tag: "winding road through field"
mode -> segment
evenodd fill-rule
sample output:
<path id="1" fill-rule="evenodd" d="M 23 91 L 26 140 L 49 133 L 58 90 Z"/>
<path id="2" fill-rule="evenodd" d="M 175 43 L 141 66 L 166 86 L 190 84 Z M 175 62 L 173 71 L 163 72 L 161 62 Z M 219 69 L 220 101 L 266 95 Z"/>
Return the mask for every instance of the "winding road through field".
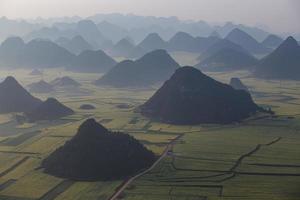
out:
<path id="1" fill-rule="evenodd" d="M 174 144 L 183 136 L 183 133 L 172 140 L 166 147 L 164 151 L 161 155 L 151 167 L 144 171 L 127 180 L 123 183 L 122 184 L 117 190 L 108 200 L 116 200 L 123 192 L 133 181 L 149 172 L 157 166 L 168 154 L 173 148 Z"/>

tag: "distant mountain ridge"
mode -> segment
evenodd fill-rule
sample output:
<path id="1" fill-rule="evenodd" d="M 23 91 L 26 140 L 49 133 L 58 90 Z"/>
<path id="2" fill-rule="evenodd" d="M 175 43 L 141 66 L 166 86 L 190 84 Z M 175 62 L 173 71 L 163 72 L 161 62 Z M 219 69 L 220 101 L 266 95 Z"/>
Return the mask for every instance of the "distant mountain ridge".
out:
<path id="1" fill-rule="evenodd" d="M 103 73 L 108 71 L 117 64 L 117 62 L 101 50 L 96 51 L 86 50 L 85 50 L 75 57 L 71 63 L 72 63 L 67 69 L 71 71 L 83 72 L 94 73 Z"/>
<path id="2" fill-rule="evenodd" d="M 159 49 L 163 49 L 169 52 L 183 51 L 184 52 L 199 53 L 205 50 L 219 41 L 220 39 L 216 37 L 194 37 L 184 32 L 178 32 L 168 41 L 163 40 L 158 33 L 152 33 L 146 36 L 142 42 L 135 46 L 124 39 L 120 41 L 113 47 L 111 51 L 111 55 L 117 55 L 122 57 L 131 58 L 138 58 L 152 51 Z"/>
<path id="3" fill-rule="evenodd" d="M 21 112 L 26 112 L 31 110 L 35 108 L 41 104 L 43 102 L 39 99 L 34 97 L 26 90 L 20 85 L 14 77 L 7 77 L 4 81 L 0 83 L 0 113 Z"/>
<path id="4" fill-rule="evenodd" d="M 54 89 L 52 85 L 48 83 L 43 80 L 40 80 L 40 81 L 32 83 L 28 85 L 29 91 L 29 92 L 38 93 L 49 93 L 54 91 Z"/>
<path id="5" fill-rule="evenodd" d="M 105 21 L 123 28 L 127 29 L 129 33 L 128 35 L 135 39 L 136 41 L 140 41 L 152 32 L 155 32 L 162 36 L 165 40 L 169 40 L 176 32 L 186 32 L 194 36 L 206 37 L 210 36 L 213 31 L 217 31 L 223 38 L 231 31 L 236 28 L 238 28 L 248 33 L 257 40 L 261 41 L 266 38 L 269 34 L 268 32 L 256 27 L 252 27 L 240 24 L 233 24 L 232 22 L 228 22 L 221 26 L 215 26 L 211 25 L 204 21 L 184 21 L 180 20 L 176 17 L 157 17 L 149 16 L 149 17 L 133 15 L 126 15 L 115 13 L 117 14 L 97 14 L 88 18 L 98 23 L 99 22 Z"/>
<path id="6" fill-rule="evenodd" d="M 71 115 L 75 112 L 73 110 L 60 103 L 59 101 L 54 98 L 48 98 L 48 99 L 35 108 L 29 112 L 26 112 L 26 117 L 31 121 L 50 120 L 56 120 L 63 117 L 70 115 Z"/>
<path id="7" fill-rule="evenodd" d="M 285 79 L 300 80 L 300 47 L 297 42 L 293 37 L 288 37 L 278 48 L 259 62 L 254 73 L 258 77 L 272 79 Z"/>
<path id="8" fill-rule="evenodd" d="M 138 43 L 138 47 L 142 48 L 143 49 L 147 52 L 150 52 L 159 49 L 166 49 L 167 47 L 167 43 L 156 33 L 150 33 L 139 45 Z"/>
<path id="9" fill-rule="evenodd" d="M 262 41 L 262 45 L 264 45 L 264 46 L 269 48 L 273 48 L 273 49 L 278 47 L 284 40 L 278 36 L 273 34 L 270 35 Z"/>
<path id="10" fill-rule="evenodd" d="M 66 49 L 72 53 L 77 55 L 83 52 L 83 51 L 90 50 L 94 50 L 94 49 L 82 36 L 78 35 L 71 39 L 65 38 L 60 38 L 55 41 L 56 43 Z"/>
<path id="11" fill-rule="evenodd" d="M 97 22 L 97 26 L 100 31 L 105 37 L 110 39 L 115 43 L 125 37 L 129 35 L 129 34 L 128 30 L 117 25 L 116 25 L 104 20 L 98 23 Z"/>
<path id="12" fill-rule="evenodd" d="M 17 68 L 17 67 L 34 68 L 60 67 L 68 65 L 69 61 L 73 59 L 74 55 L 65 49 L 50 41 L 42 40 L 33 40 L 25 44 L 21 38 L 15 37 L 11 37 L 13 38 L 9 38 L 2 43 L 0 47 L 0 67 L 10 67 Z"/>
<path id="13" fill-rule="evenodd" d="M 109 40 L 112 40 L 114 43 L 127 36 L 131 37 L 138 43 L 150 33 L 155 32 L 162 36 L 165 40 L 169 40 L 175 33 L 180 31 L 189 33 L 190 35 L 204 37 L 210 36 L 212 32 L 217 31 L 223 38 L 231 31 L 236 28 L 238 28 L 246 32 L 259 41 L 261 41 L 267 37 L 268 33 L 260 28 L 247 26 L 246 25 L 236 24 L 229 22 L 221 26 L 215 26 L 203 21 L 186 21 L 180 20 L 176 17 L 159 17 L 116 14 L 96 14 L 96 15 L 88 17 L 87 20 L 91 20 L 95 23 L 102 35 Z M 61 37 L 71 38 L 79 34 L 76 30 L 76 25 L 79 21 L 86 20 L 79 17 L 71 17 L 51 18 L 47 19 L 39 18 L 35 20 L 26 21 L 24 20 L 12 20 L 4 17 L 0 19 L 0 42 L 11 36 L 25 36 L 26 40 L 30 40 L 39 38 L 55 40 Z"/>
<path id="14" fill-rule="evenodd" d="M 103 49 L 104 49 L 108 47 L 107 44 L 111 42 L 112 43 L 109 39 L 108 39 L 102 34 L 97 26 L 93 21 L 89 20 L 82 20 L 77 23 L 76 30 L 84 39 L 96 49 L 102 48 Z"/>
<path id="15" fill-rule="evenodd" d="M 222 26 L 216 26 L 215 29 L 222 37 L 226 37 L 229 33 L 235 29 L 239 29 L 247 33 L 252 36 L 255 40 L 260 41 L 264 40 L 269 34 L 268 31 L 266 31 L 262 29 L 257 27 L 253 27 L 241 24 L 235 24 L 231 22 L 227 22 Z"/>
<path id="16" fill-rule="evenodd" d="M 114 45 L 110 51 L 109 50 L 110 55 L 117 57 L 123 57 L 127 58 L 131 57 L 133 53 L 136 46 L 129 41 L 128 39 L 124 38 L 123 38 Z"/>
<path id="17" fill-rule="evenodd" d="M 194 67 L 201 69 L 205 71 L 219 71 L 238 70 L 252 70 L 257 63 L 258 62 L 256 58 L 255 58 L 251 55 L 239 50 L 228 48 L 223 48 L 210 56 L 204 59 L 198 64 Z"/>
<path id="18" fill-rule="evenodd" d="M 271 50 L 261 44 L 255 40 L 255 39 L 245 32 L 239 29 L 233 29 L 226 37 L 226 39 L 239 45 L 246 49 L 248 51 L 254 54 L 266 54 L 270 52 Z"/>
<path id="19" fill-rule="evenodd" d="M 220 40 L 220 38 L 214 37 L 194 37 L 184 32 L 177 32 L 168 42 L 168 48 L 166 48 L 170 51 L 177 51 L 196 52 L 201 52 L 213 45 Z"/>
<path id="20" fill-rule="evenodd" d="M 88 43 L 94 48 L 92 49 L 108 48 L 111 41 L 103 35 L 97 26 L 93 21 L 89 20 L 79 20 L 78 22 L 72 23 L 64 23 L 54 24 L 53 26 L 49 27 L 42 27 L 41 29 L 33 31 L 25 36 L 23 37 L 27 40 L 31 40 L 39 38 L 42 39 L 46 39 L 54 41 L 58 40 L 60 38 L 66 38 L 70 40 L 75 37 L 80 36 Z"/>
<path id="21" fill-rule="evenodd" d="M 0 17 L 0 43 L 2 42 L 9 37 L 14 36 L 22 36 L 39 29 L 43 26 L 42 24 L 34 23 L 29 22 L 24 20 L 17 20 L 9 19 L 5 17 Z"/>
<path id="22" fill-rule="evenodd" d="M 77 55 L 72 54 L 66 49 L 60 46 L 53 42 L 46 40 L 33 40 L 27 43 L 24 42 L 21 38 L 17 37 L 12 37 L 4 41 L 0 46 L 0 67 L 5 68 L 35 68 L 33 69 L 64 67 L 70 70 L 78 71 L 83 72 L 104 72 L 108 70 L 117 63 L 110 57 L 100 50 L 98 51 L 86 50 Z"/>
<path id="23" fill-rule="evenodd" d="M 29 74 L 29 75 L 34 76 L 42 76 L 43 75 L 43 71 L 37 69 L 33 69 Z"/>
<path id="24" fill-rule="evenodd" d="M 164 50 L 156 50 L 147 54 L 138 60 L 134 61 L 127 60 L 120 63 L 113 68 L 101 78 L 95 82 L 98 85 L 109 85 L 119 87 L 131 87 L 131 86 L 135 87 L 148 86 L 157 83 L 165 81 L 176 69 L 180 67 L 176 61 Z"/>
<path id="25" fill-rule="evenodd" d="M 246 54 L 250 55 L 250 53 L 241 46 L 226 39 L 223 39 L 219 40 L 214 44 L 208 48 L 203 52 L 202 51 L 201 55 L 196 59 L 200 61 L 205 59 L 224 49 L 230 49 L 245 53 Z"/>
<path id="26" fill-rule="evenodd" d="M 210 35 L 210 37 L 214 37 L 221 38 L 223 37 L 217 32 L 219 31 L 214 30 Z"/>
<path id="27" fill-rule="evenodd" d="M 63 76 L 65 77 L 60 77 L 55 79 L 50 82 L 51 85 L 55 87 L 79 87 L 81 84 L 76 81 L 68 76 Z"/>

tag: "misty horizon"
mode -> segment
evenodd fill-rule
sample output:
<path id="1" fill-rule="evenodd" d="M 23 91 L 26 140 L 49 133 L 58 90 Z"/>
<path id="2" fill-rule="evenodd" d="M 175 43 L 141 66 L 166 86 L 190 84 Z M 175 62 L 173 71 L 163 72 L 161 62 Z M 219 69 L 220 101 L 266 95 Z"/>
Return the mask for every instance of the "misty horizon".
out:
<path id="1" fill-rule="evenodd" d="M 141 0 L 125 0 L 121 2 L 115 0 L 111 1 L 101 0 L 100 1 L 90 0 L 84 2 L 78 0 L 74 1 L 66 0 L 60 1 L 56 0 L 50 1 L 45 1 L 29 0 L 25 2 L 14 0 L 4 0 L 0 2 L 0 13 L 8 19 L 18 19 L 33 20 L 41 18 L 45 19 L 54 18 L 78 16 L 84 18 L 98 14 L 109 14 L 116 13 L 126 15 L 165 17 L 176 17 L 181 20 L 204 21 L 214 25 L 221 25 L 227 22 L 232 22 L 235 24 L 243 24 L 260 28 L 270 32 L 281 34 L 291 33 L 293 34 L 300 33 L 300 26 L 297 21 L 300 17 L 299 8 L 300 10 L 300 3 L 295 0 L 279 0 L 273 1 L 269 0 L 259 1 L 259 0 L 243 2 L 243 4 L 236 0 L 232 0 L 220 2 L 215 0 L 211 1 L 203 0 L 197 1 L 193 0 L 181 1 L 178 0 L 174 1 L 166 0 L 162 2 Z"/>

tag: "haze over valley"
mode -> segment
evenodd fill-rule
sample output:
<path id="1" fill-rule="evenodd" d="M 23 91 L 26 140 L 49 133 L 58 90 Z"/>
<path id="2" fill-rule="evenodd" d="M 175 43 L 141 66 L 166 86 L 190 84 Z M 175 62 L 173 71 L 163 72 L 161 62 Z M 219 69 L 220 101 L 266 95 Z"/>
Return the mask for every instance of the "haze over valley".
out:
<path id="1" fill-rule="evenodd" d="M 298 200 L 300 196 L 300 51 L 299 2 L 295 0 L 265 0 L 261 1 L 177 0 L 153 1 L 139 0 L 89 0 L 85 1 L 75 0 L 29 1 L 1 0 L 0 5 L 0 69 L 0 199 L 7 200 L 180 200 L 192 199 L 205 200 L 246 200 L 263 199 Z"/>

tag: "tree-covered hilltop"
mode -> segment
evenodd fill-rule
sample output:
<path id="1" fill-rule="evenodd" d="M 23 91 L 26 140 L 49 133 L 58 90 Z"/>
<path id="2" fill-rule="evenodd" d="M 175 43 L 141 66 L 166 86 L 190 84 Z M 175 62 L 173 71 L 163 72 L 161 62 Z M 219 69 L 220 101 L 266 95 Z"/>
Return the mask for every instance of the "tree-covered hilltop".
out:
<path id="1" fill-rule="evenodd" d="M 141 106 L 141 112 L 145 115 L 163 122 L 174 124 L 189 125 L 205 123 L 217 123 L 224 124 L 234 122 L 238 122 L 248 117 L 260 109 L 253 101 L 249 93 L 242 90 L 236 90 L 230 86 L 217 81 L 207 76 L 197 69 L 192 67 L 181 67 L 173 75 L 146 103 Z"/>
<path id="2" fill-rule="evenodd" d="M 93 119 L 88 119 L 80 126 L 76 135 L 69 141 L 48 156 L 42 163 L 42 167 L 46 173 L 56 176 L 73 180 L 88 181 L 101 181 L 121 179 L 135 174 L 151 166 L 155 160 L 155 155 L 134 138 L 127 134 L 116 132 L 111 132 Z"/>

